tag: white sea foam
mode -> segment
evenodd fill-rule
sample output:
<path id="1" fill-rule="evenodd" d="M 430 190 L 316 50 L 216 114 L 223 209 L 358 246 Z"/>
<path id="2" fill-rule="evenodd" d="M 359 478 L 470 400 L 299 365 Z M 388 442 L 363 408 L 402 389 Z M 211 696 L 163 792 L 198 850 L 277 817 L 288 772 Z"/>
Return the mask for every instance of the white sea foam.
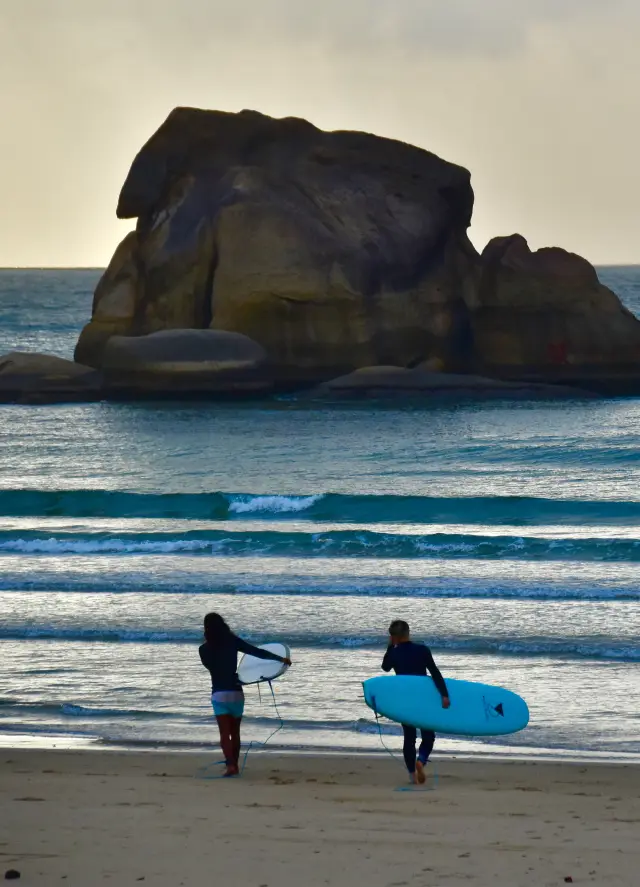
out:
<path id="1" fill-rule="evenodd" d="M 246 496 L 235 496 L 230 499 L 229 511 L 237 514 L 256 513 L 292 513 L 301 512 L 311 507 L 318 501 L 323 498 L 323 493 L 318 495 L 302 496 L 268 495 Z"/>

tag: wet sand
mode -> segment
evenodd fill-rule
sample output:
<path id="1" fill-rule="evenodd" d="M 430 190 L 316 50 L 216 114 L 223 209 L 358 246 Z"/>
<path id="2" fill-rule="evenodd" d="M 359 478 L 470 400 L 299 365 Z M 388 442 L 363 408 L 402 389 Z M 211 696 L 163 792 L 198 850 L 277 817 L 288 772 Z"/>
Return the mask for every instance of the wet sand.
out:
<path id="1" fill-rule="evenodd" d="M 631 765 L 463 760 L 451 758 L 437 760 L 438 783 L 423 790 L 396 791 L 406 785 L 402 769 L 389 758 L 251 754 L 244 776 L 236 780 L 209 780 L 193 777 L 212 757 L 195 754 L 1 749 L 0 754 L 0 878 L 8 868 L 20 871 L 22 885 L 148 884 L 152 887 L 187 887 L 205 885 L 233 887 L 399 887 L 559 885 L 571 876 L 573 883 L 630 887 L 640 883 L 640 766 Z"/>

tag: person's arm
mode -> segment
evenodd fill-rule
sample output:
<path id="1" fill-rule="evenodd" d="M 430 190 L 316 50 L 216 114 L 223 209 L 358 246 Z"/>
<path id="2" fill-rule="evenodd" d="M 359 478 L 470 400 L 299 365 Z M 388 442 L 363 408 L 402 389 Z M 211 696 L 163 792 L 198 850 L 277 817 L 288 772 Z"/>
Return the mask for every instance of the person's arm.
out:
<path id="1" fill-rule="evenodd" d="M 237 651 L 250 655 L 262 660 L 276 661 L 288 664 L 292 664 L 289 659 L 278 655 L 266 650 L 254 646 L 235 635 L 235 643 Z"/>
<path id="2" fill-rule="evenodd" d="M 438 690 L 442 698 L 444 708 L 449 707 L 449 699 L 447 687 L 443 677 L 436 665 L 432 655 L 429 649 L 425 647 L 426 659 L 426 667 L 431 675 Z"/>
<path id="3" fill-rule="evenodd" d="M 199 653 L 202 665 L 206 668 L 208 668 L 207 655 L 207 648 L 204 644 L 199 647 Z"/>
<path id="4" fill-rule="evenodd" d="M 394 648 L 394 645 L 390 643 L 385 653 L 382 664 L 382 670 L 386 672 L 391 671 L 393 667 L 392 660 L 392 652 Z"/>

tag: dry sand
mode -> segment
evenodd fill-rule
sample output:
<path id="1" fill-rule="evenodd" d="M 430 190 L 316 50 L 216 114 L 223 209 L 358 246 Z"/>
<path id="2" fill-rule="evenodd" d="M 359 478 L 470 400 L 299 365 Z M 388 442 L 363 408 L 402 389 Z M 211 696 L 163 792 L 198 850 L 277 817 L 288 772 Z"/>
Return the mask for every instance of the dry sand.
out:
<path id="1" fill-rule="evenodd" d="M 20 885 L 116 885 L 250 887 L 313 887 L 320 885 L 375 887 L 482 885 L 562 885 L 569 876 L 575 884 L 640 885 L 640 766 L 468 761 L 448 758 L 437 762 L 439 781 L 435 790 L 399 792 L 393 788 L 403 783 L 403 772 L 393 760 L 380 758 L 252 754 L 243 779 L 207 781 L 193 778 L 198 766 L 212 758 L 183 754 L 0 749 L 0 878 L 8 868 L 21 871 Z"/>

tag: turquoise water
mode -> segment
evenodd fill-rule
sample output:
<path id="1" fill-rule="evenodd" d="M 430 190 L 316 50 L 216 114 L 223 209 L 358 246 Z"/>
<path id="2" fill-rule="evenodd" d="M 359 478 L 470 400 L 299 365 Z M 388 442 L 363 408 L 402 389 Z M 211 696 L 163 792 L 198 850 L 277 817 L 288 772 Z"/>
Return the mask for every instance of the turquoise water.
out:
<path id="1" fill-rule="evenodd" d="M 362 701 L 360 680 L 378 671 L 389 621 L 401 616 L 429 643 L 445 676 L 503 684 L 526 697 L 533 717 L 526 731 L 494 742 L 440 738 L 439 750 L 640 758 L 640 494 L 640 400 L 628 399 L 571 402 L 463 403 L 422 407 L 304 405 L 289 398 L 261 404 L 103 404 L 0 407 L 0 741 L 73 742 L 198 746 L 214 740 L 206 675 L 196 656 L 202 615 L 218 608 L 241 634 L 256 641 L 284 639 L 293 647 L 294 666 L 275 688 L 286 727 L 277 737 L 279 745 L 373 750 L 381 746 L 371 714 Z M 88 316 L 97 272 L 0 272 L 0 353 L 19 346 L 70 356 L 79 329 Z M 263 740 L 278 722 L 272 703 L 249 690 L 245 738 Z M 633 310 L 640 308 L 640 268 L 601 271 Z M 397 728 L 385 723 L 386 742 L 398 745 Z"/>

